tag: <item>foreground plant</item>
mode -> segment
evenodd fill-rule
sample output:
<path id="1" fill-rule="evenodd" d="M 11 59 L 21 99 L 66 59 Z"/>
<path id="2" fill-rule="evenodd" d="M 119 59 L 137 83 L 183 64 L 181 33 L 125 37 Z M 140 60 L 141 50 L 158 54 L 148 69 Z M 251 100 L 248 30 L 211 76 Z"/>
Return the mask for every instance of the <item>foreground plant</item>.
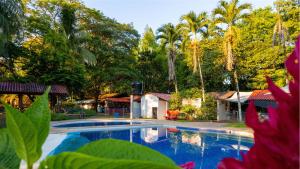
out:
<path id="1" fill-rule="evenodd" d="M 300 36 L 299 36 L 294 50 L 287 60 L 285 64 L 288 71 L 293 78 L 289 84 L 290 95 L 286 93 L 278 87 L 268 78 L 269 89 L 272 93 L 278 104 L 278 108 L 268 108 L 269 118 L 262 122 L 259 121 L 257 112 L 253 103 L 250 104 L 247 110 L 246 117 L 246 124 L 254 130 L 254 145 L 249 152 L 243 155 L 243 160 L 241 161 L 231 158 L 226 158 L 218 165 L 218 169 L 299 169 L 299 132 L 300 134 L 299 125 L 299 70 L 300 48 Z"/>
<path id="2" fill-rule="evenodd" d="M 16 153 L 20 159 L 26 161 L 28 169 L 32 168 L 34 163 L 41 157 L 42 151 L 42 147 L 48 135 L 50 126 L 50 110 L 48 104 L 48 95 L 50 88 L 48 88 L 46 92 L 41 96 L 37 98 L 30 108 L 29 108 L 23 113 L 18 110 L 13 108 L 6 104 L 4 105 L 7 115 L 6 119 L 7 127 L 8 132 Z"/>

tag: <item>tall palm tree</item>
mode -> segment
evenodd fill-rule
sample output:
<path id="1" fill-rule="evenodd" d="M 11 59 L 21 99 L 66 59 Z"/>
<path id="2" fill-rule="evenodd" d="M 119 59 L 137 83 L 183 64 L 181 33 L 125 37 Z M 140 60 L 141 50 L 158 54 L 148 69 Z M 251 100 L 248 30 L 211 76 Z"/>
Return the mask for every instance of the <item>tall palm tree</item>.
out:
<path id="1" fill-rule="evenodd" d="M 223 1 L 225 0 L 220 0 L 219 2 L 219 6 L 215 9 L 213 10 L 213 14 L 214 14 L 216 18 L 216 22 L 223 24 L 225 24 L 227 27 L 226 31 L 224 35 L 223 45 L 224 53 L 226 57 L 227 62 L 226 67 L 228 71 L 234 71 L 234 79 L 236 86 L 237 95 L 238 101 L 238 105 L 239 121 L 242 121 L 241 103 L 240 100 L 239 88 L 238 77 L 236 67 L 237 66 L 236 62 L 236 58 L 233 51 L 237 44 L 239 36 L 239 30 L 237 26 L 236 25 L 239 21 L 247 17 L 248 13 L 244 12 L 245 10 L 250 9 L 251 9 L 251 4 L 246 3 L 239 5 L 239 0 L 232 0 L 229 2 Z"/>
<path id="2" fill-rule="evenodd" d="M 198 15 L 194 12 L 192 11 L 187 14 L 182 16 L 180 19 L 182 23 L 180 25 L 183 29 L 184 30 L 188 32 L 191 36 L 190 35 L 191 46 L 193 50 L 193 54 L 192 58 L 193 64 L 193 71 L 195 74 L 197 70 L 199 70 L 200 82 L 201 82 L 202 96 L 203 101 L 205 102 L 205 90 L 202 71 L 201 65 L 200 56 L 196 56 L 198 55 L 196 54 L 200 52 L 196 50 L 199 48 L 199 39 L 197 38 L 197 34 L 200 33 L 204 33 L 205 31 L 204 29 L 208 23 L 207 16 L 206 12 L 203 12 Z"/>
<path id="3" fill-rule="evenodd" d="M 178 48 L 181 40 L 181 31 L 179 27 L 174 25 L 170 23 L 169 23 L 160 27 L 157 31 L 158 35 L 157 34 L 157 39 L 161 40 L 161 44 L 167 49 L 168 55 L 168 64 L 169 80 L 170 84 L 173 83 L 175 87 L 175 92 L 178 93 L 178 88 L 176 76 L 175 69 L 176 56 L 178 52 Z"/>

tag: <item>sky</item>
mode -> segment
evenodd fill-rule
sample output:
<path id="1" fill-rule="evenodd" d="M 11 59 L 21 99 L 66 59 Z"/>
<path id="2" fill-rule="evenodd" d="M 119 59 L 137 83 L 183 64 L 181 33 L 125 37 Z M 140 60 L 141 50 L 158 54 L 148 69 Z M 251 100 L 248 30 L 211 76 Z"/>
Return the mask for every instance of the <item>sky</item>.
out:
<path id="1" fill-rule="evenodd" d="M 88 7 L 97 9 L 104 13 L 104 15 L 115 19 L 121 23 L 133 23 L 135 30 L 136 28 L 141 35 L 144 31 L 146 25 L 150 26 L 154 30 L 155 30 L 162 25 L 170 22 L 176 25 L 179 21 L 180 16 L 189 12 L 190 11 L 194 11 L 197 13 L 204 12 L 202 11 L 210 12 L 217 7 L 219 0 L 82 0 Z M 273 5 L 274 0 L 242 0 L 239 2 L 243 3 L 247 2 L 252 4 L 254 8 L 264 7 Z"/>

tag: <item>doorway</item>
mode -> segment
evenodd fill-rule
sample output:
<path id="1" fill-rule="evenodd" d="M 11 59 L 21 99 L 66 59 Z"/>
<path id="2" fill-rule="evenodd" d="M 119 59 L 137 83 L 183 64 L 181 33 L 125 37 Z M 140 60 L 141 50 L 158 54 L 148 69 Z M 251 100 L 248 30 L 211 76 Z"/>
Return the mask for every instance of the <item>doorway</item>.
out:
<path id="1" fill-rule="evenodd" d="M 157 107 L 152 107 L 152 118 L 157 119 Z"/>

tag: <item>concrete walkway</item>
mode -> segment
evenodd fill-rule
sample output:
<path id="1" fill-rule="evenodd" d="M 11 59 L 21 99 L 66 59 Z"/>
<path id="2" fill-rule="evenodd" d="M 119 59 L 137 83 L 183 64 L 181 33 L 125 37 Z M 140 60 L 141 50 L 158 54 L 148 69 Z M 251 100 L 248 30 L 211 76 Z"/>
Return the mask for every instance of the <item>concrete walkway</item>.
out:
<path id="1" fill-rule="evenodd" d="M 103 121 L 120 121 L 137 122 L 141 122 L 141 124 L 134 124 L 126 126 L 126 127 L 133 128 L 137 128 L 143 126 L 149 127 L 162 126 L 172 126 L 176 127 L 177 126 L 181 127 L 196 128 L 206 130 L 213 130 L 224 131 L 229 134 L 234 134 L 242 136 L 251 137 L 253 137 L 253 131 L 249 128 L 235 128 L 225 127 L 229 124 L 225 123 L 211 122 L 183 122 L 168 120 L 143 119 L 137 119 L 131 120 L 127 118 L 117 118 L 119 119 L 111 118 L 89 118 L 91 119 L 86 119 L 68 120 L 64 121 L 52 122 L 52 126 L 58 125 L 64 123 L 83 122 L 92 121 L 96 122 Z M 107 126 L 88 126 L 90 127 L 86 127 L 58 128 L 52 128 L 51 131 L 52 134 L 63 133 L 75 131 L 96 130 L 103 129 L 107 129 Z M 117 129 L 124 128 L 124 124 L 123 126 L 109 126 L 109 128 L 113 129 Z"/>

